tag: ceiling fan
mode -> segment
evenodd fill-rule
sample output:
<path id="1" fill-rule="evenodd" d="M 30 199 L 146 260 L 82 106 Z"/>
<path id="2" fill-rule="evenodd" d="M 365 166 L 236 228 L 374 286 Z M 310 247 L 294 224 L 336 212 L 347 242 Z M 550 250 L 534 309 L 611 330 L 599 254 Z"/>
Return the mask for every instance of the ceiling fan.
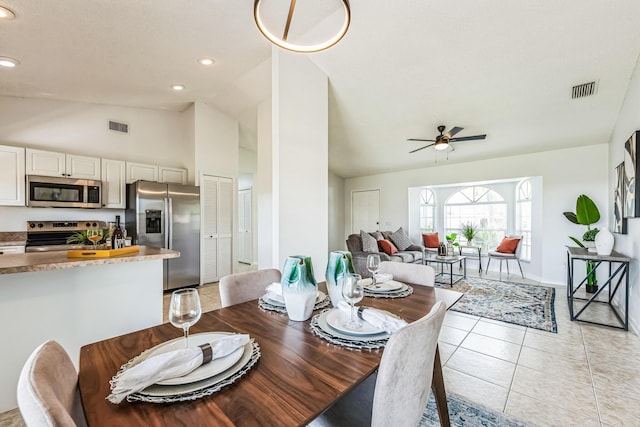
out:
<path id="1" fill-rule="evenodd" d="M 437 126 L 437 128 L 440 133 L 435 140 L 429 139 L 419 139 L 411 138 L 406 140 L 409 141 L 434 142 L 432 143 L 411 151 L 408 153 L 413 153 L 432 146 L 437 150 L 445 150 L 450 147 L 449 143 L 451 142 L 477 140 L 481 140 L 486 138 L 487 134 L 453 138 L 457 134 L 464 129 L 461 127 L 452 127 L 447 133 L 443 133 L 445 129 L 444 125 Z"/>

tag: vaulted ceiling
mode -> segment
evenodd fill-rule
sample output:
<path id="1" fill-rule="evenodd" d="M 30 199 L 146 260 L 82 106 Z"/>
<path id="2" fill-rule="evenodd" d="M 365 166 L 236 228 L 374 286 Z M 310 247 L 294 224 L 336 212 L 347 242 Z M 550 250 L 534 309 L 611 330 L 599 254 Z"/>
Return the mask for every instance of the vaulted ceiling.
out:
<path id="1" fill-rule="evenodd" d="M 640 52 L 640 2 L 636 0 L 567 0 L 559 1 L 469 0 L 351 0 L 352 24 L 344 40 L 329 50 L 308 55 L 329 77 L 330 170 L 346 177 L 451 163 L 608 142 Z M 181 110 L 194 101 L 205 102 L 239 119 L 245 128 L 255 127 L 255 105 L 269 96 L 269 70 L 270 44 L 259 34 L 252 17 L 253 0 L 63 0 L 0 0 L 0 5 L 15 11 L 16 19 L 0 23 L 0 55 L 20 60 L 18 68 L 0 70 L 0 95 L 59 99 L 160 109 Z M 442 153 L 429 148 L 409 155 L 421 143 L 405 141 L 409 138 L 434 139 L 439 125 L 465 127 L 457 136 L 487 134 L 487 140 L 455 143 L 453 151 Z M 319 22 L 304 22 L 301 26 L 317 32 L 339 7 L 337 0 L 334 7 L 318 9 Z M 596 81 L 596 93 L 590 97 L 571 99 L 572 85 Z M 197 58 L 212 56 L 217 62 L 208 68 L 198 64 Z M 187 86 L 179 93 L 169 89 L 174 82 Z"/>

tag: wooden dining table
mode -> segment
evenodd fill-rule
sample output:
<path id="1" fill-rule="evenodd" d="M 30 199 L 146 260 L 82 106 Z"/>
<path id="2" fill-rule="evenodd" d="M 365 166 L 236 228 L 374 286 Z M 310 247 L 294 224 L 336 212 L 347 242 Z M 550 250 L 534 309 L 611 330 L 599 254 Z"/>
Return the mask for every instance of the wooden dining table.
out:
<path id="1" fill-rule="evenodd" d="M 80 351 L 79 366 L 79 388 L 88 427 L 115 426 L 255 426 L 298 426 L 307 424 L 378 369 L 383 350 L 351 350 L 328 342 L 312 333 L 309 321 L 301 322 L 291 321 L 286 314 L 259 309 L 257 299 L 243 303 L 204 313 L 198 323 L 191 327 L 190 333 L 225 331 L 248 334 L 260 345 L 261 357 L 246 375 L 233 384 L 209 396 L 193 401 L 165 404 L 132 402 L 111 403 L 105 399 L 110 392 L 109 381 L 124 364 L 145 350 L 182 335 L 182 331 L 167 323 L 83 346 Z M 364 298 L 360 305 L 387 310 L 411 323 L 427 314 L 436 301 L 434 287 L 415 285 L 413 295 L 402 298 Z M 439 353 L 436 349 L 432 386 L 442 426 L 449 426 L 449 417 Z"/>

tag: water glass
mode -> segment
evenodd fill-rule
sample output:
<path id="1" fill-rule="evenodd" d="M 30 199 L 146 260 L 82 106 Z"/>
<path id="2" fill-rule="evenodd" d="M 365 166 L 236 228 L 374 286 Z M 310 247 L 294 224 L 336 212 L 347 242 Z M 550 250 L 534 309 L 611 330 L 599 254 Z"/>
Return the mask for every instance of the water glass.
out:
<path id="1" fill-rule="evenodd" d="M 188 336 L 189 328 L 200 319 L 202 311 L 199 297 L 197 289 L 191 288 L 185 288 L 173 292 L 169 308 L 169 319 L 171 324 L 178 328 L 182 328 L 184 332 L 185 342 L 185 348 L 188 348 Z"/>
<path id="2" fill-rule="evenodd" d="M 342 294 L 346 302 L 350 304 L 350 322 L 343 324 L 347 329 L 358 330 L 362 325 L 355 315 L 355 304 L 361 301 L 364 296 L 364 291 L 361 276 L 356 274 L 348 274 L 343 276 Z"/>

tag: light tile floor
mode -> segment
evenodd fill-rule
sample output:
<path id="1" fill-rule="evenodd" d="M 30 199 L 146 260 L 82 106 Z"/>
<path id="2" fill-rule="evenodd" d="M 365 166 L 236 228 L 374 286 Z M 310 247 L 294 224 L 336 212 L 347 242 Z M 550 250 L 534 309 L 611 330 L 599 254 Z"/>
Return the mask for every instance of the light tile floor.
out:
<path id="1" fill-rule="evenodd" d="M 640 371 L 636 368 L 640 356 L 640 337 L 628 332 L 570 321 L 564 287 L 557 287 L 555 305 L 558 330 L 556 334 L 454 312 L 448 311 L 440 337 L 440 350 L 447 391 L 515 417 L 531 425 L 546 426 L 640 426 Z M 220 306 L 217 282 L 200 287 L 203 310 L 207 312 Z M 16 409 L 0 415 L 0 426 L 20 427 L 25 426 Z M 521 281 L 518 276 L 503 277 L 502 280 Z M 165 298 L 165 314 L 170 297 L 169 293 Z M 244 272 L 254 267 L 241 265 Z M 490 274 L 483 277 L 498 279 Z M 538 282 L 524 281 L 533 284 Z"/>

